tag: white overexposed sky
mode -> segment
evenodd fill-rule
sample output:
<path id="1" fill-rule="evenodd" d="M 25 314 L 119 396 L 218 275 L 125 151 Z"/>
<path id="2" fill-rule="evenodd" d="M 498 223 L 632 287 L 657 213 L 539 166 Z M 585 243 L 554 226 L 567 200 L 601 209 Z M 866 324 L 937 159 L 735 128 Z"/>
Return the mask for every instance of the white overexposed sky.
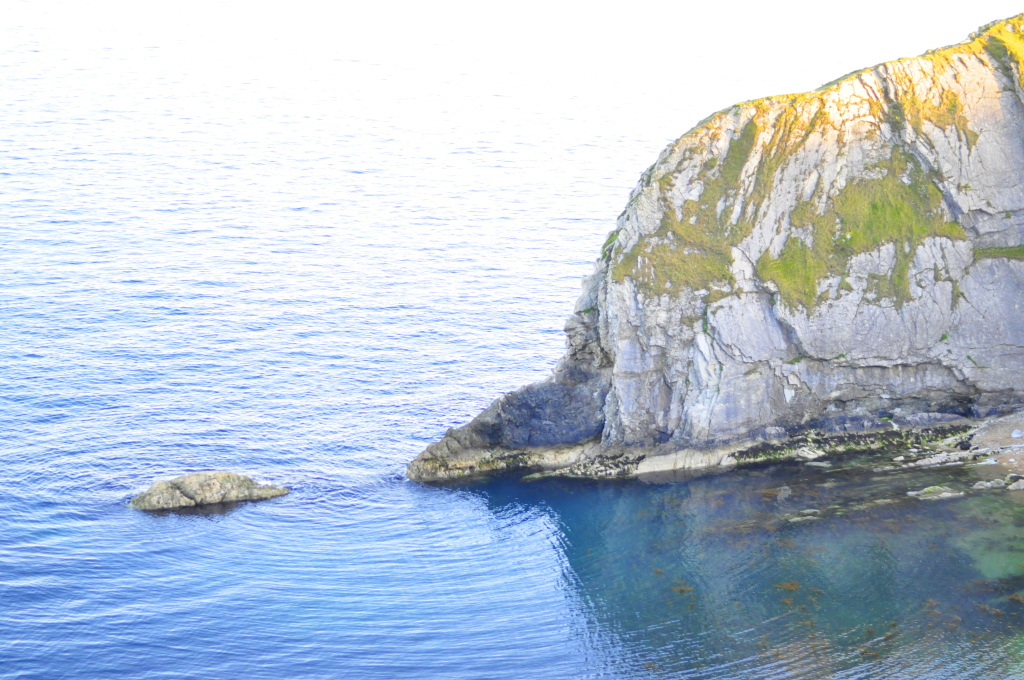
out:
<path id="1" fill-rule="evenodd" d="M 676 137 L 706 115 L 736 102 L 772 94 L 808 90 L 855 69 L 959 41 L 979 25 L 1023 11 L 1019 4 L 1001 0 L 947 3 L 885 1 L 753 3 L 721 2 L 560 2 L 556 0 L 522 0 L 515 2 L 343 2 L 228 0 L 178 0 L 171 2 L 91 0 L 87 2 L 30 1 L 1 3 L 0 26 L 46 27 L 46 35 L 69 51 L 99 46 L 156 47 L 173 52 L 177 66 L 207 80 L 262 80 L 278 84 L 320 82 L 323 87 L 344 87 L 330 76 L 337 60 L 373 62 L 406 72 L 400 86 L 409 94 L 433 90 L 456 78 L 460 87 L 488 95 L 546 98 L 554 109 L 605 113 L 614 108 L 622 125 L 650 126 L 650 133 L 666 140 Z"/>

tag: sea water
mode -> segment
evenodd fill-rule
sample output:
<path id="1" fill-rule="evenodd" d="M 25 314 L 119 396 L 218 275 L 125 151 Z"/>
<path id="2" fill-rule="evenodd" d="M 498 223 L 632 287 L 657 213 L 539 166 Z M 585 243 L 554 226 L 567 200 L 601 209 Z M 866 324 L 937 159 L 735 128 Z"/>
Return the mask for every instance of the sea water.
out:
<path id="1" fill-rule="evenodd" d="M 666 140 L 627 126 L 629 101 L 610 119 L 558 98 L 542 101 L 508 95 L 466 97 L 468 75 L 424 87 L 417 72 L 369 61 L 335 61 L 327 71 L 260 80 L 243 65 L 188 59 L 189 44 L 60 40 L 29 28 L 4 32 L 0 250 L 0 678 L 742 678 L 1020 678 L 1024 608 L 1008 598 L 1024 587 L 1024 512 L 1017 495 L 999 490 L 928 503 L 905 495 L 935 482 L 966 489 L 987 469 L 966 467 L 898 474 L 871 471 L 896 451 L 834 461 L 832 469 L 777 462 L 689 479 L 606 482 L 494 479 L 447 486 L 410 484 L 403 466 L 448 428 L 464 423 L 501 393 L 547 376 L 563 350 L 562 325 L 633 183 Z M 292 488 L 288 497 L 209 512 L 146 514 L 126 504 L 154 480 L 205 469 L 229 469 Z"/>

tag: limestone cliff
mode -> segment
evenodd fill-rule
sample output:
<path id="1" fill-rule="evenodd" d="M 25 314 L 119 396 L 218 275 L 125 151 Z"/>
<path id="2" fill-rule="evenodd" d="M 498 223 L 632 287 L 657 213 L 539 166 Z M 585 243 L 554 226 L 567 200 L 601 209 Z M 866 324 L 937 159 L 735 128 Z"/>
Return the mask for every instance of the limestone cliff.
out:
<path id="1" fill-rule="evenodd" d="M 803 432 L 846 432 L 924 425 L 1009 411 L 1024 400 L 1024 21 L 1023 15 L 984 27 L 961 44 L 856 72 L 810 93 L 751 101 L 714 114 L 670 145 L 640 178 L 566 326 L 568 351 L 550 379 L 501 397 L 477 418 L 428 447 L 408 468 L 413 480 L 444 479 L 501 468 L 540 468 L 595 475 L 714 465 L 764 442 L 782 442 Z"/>

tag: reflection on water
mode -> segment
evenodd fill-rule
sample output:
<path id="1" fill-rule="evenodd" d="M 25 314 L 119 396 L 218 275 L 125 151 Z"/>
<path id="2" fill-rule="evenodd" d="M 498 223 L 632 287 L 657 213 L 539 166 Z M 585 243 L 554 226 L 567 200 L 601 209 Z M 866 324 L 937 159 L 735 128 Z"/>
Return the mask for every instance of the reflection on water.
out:
<path id="1" fill-rule="evenodd" d="M 552 513 L 561 528 L 569 578 L 594 631 L 612 637 L 623 651 L 615 670 L 629 676 L 716 678 L 739 677 L 1019 677 L 1024 671 L 1024 540 L 1024 494 L 1001 491 L 975 492 L 957 500 L 921 501 L 905 494 L 937 483 L 965 490 L 993 467 L 951 467 L 892 474 L 871 472 L 889 454 L 840 460 L 830 469 L 792 462 L 751 467 L 676 483 L 547 481 L 530 484 L 501 480 L 474 486 L 495 511 L 540 507 Z"/>
<path id="2" fill-rule="evenodd" d="M 189 507 L 180 507 L 171 509 L 157 510 L 147 510 L 147 514 L 155 516 L 182 515 L 213 516 L 225 515 L 234 510 L 239 506 L 239 502 L 221 502 Z"/>

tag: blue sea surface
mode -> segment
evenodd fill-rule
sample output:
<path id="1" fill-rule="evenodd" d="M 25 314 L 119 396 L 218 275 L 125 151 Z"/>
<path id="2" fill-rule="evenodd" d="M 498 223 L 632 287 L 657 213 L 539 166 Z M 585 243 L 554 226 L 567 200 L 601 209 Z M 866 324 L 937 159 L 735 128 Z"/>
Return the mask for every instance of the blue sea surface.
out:
<path id="1" fill-rule="evenodd" d="M 1003 491 L 929 506 L 904 494 L 935 481 L 969 487 L 978 471 L 964 469 L 877 480 L 870 459 L 826 471 L 788 462 L 698 478 L 605 483 L 492 479 L 445 487 L 407 482 L 404 465 L 447 429 L 465 423 L 501 393 L 547 376 L 564 350 L 562 326 L 630 188 L 667 140 L 628 129 L 628 101 L 612 111 L 482 90 L 458 71 L 425 87 L 416 68 L 341 59 L 268 81 L 251 76 L 269 65 L 187 61 L 188 44 L 69 41 L 23 26 L 4 32 L 0 148 L 0 678 L 177 678 L 1014 678 L 1024 673 L 1024 608 L 1006 598 L 1024 587 L 1024 507 Z M 154 480 L 205 469 L 229 469 L 292 489 L 286 497 L 207 512 L 152 514 L 131 510 L 126 503 Z"/>

